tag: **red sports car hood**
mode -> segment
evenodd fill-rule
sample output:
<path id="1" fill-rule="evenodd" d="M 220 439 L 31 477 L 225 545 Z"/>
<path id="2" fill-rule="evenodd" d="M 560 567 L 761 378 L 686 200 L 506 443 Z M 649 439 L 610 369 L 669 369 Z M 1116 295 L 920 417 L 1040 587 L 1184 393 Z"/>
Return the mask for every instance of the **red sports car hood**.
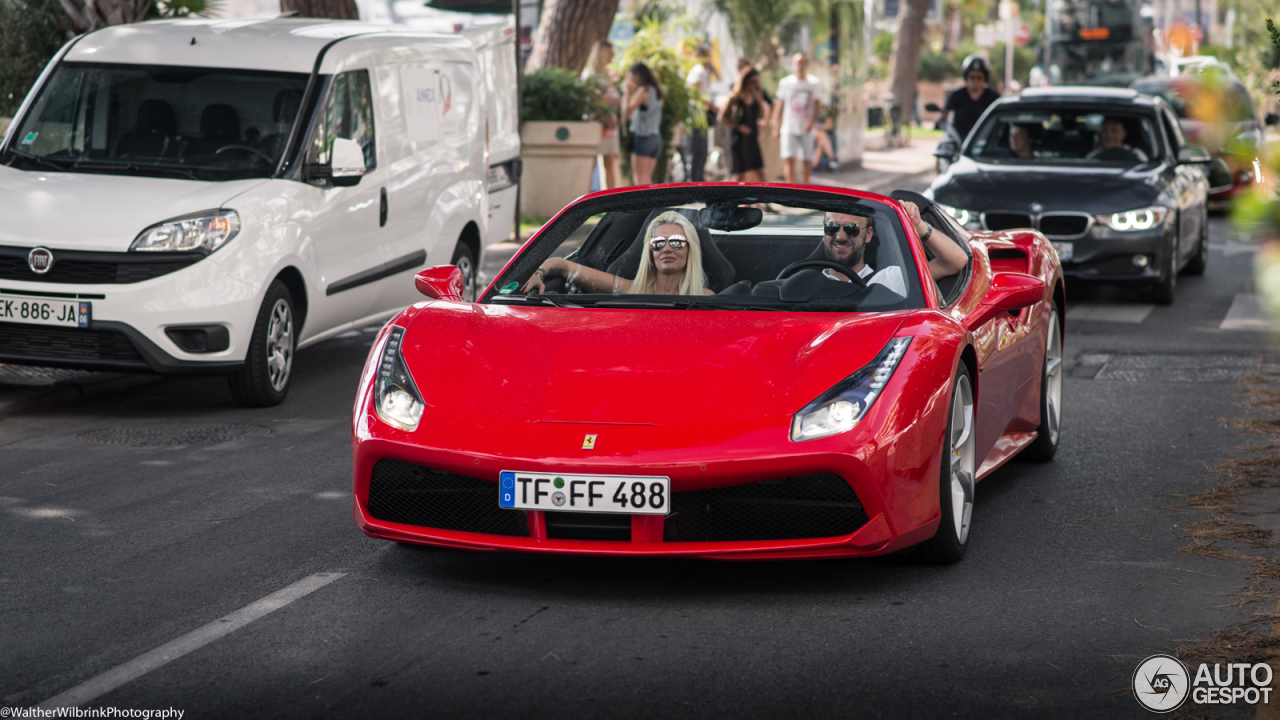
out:
<path id="1" fill-rule="evenodd" d="M 910 312 L 863 314 L 601 309 L 521 308 L 436 302 L 424 306 L 412 321 L 403 346 L 404 358 L 428 406 L 420 428 L 428 428 L 425 443 L 460 441 L 455 447 L 475 447 L 480 438 L 502 436 L 504 448 L 527 444 L 546 453 L 567 442 L 580 449 L 584 433 L 600 432 L 606 455 L 605 437 L 633 436 L 625 443 L 632 448 L 687 446 L 696 440 L 677 431 L 695 424 L 697 444 L 728 440 L 765 427 L 786 428 L 793 413 L 876 356 Z"/>

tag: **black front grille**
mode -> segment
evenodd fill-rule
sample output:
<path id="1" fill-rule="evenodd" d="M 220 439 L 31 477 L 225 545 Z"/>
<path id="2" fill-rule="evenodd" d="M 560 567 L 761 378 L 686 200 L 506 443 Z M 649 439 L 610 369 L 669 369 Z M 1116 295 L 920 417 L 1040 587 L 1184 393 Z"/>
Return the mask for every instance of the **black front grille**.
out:
<path id="1" fill-rule="evenodd" d="M 378 520 L 438 529 L 520 537 L 529 537 L 526 514 L 522 511 L 501 509 L 499 505 L 499 488 L 497 483 L 427 468 L 396 460 L 385 459 L 377 462 L 372 471 L 367 507 L 369 514 Z"/>
<path id="2" fill-rule="evenodd" d="M 1031 228 L 1032 224 L 1030 215 L 1020 213 L 988 212 L 983 214 L 983 219 L 986 229 L 992 231 L 998 231 L 1014 229 Z"/>
<path id="3" fill-rule="evenodd" d="M 1039 221 L 1041 232 L 1049 236 L 1076 236 L 1081 235 L 1089 229 L 1089 218 L 1083 215 L 1065 214 L 1047 214 L 1042 216 Z"/>
<path id="4" fill-rule="evenodd" d="M 783 479 L 698 491 L 672 493 L 672 512 L 666 519 L 664 539 L 668 541 L 751 541 L 819 538 L 849 535 L 867 523 L 868 517 L 856 494 L 841 476 L 829 473 L 791 477 Z"/>
<path id="5" fill-rule="evenodd" d="M 547 511 L 544 516 L 547 538 L 552 539 L 596 540 L 629 542 L 631 538 L 631 514 L 590 513 Z"/>
<path id="6" fill-rule="evenodd" d="M 43 274 L 36 274 L 29 267 L 27 258 L 32 248 L 8 247 L 0 246 L 0 280 L 11 280 L 74 284 L 123 284 L 139 282 L 164 275 L 186 267 L 202 259 L 202 255 L 191 253 L 123 253 L 52 250 L 54 261 L 51 269 Z"/>
<path id="7" fill-rule="evenodd" d="M 122 332 L 0 323 L 0 355 L 9 358 L 55 359 L 133 363 L 145 366 L 145 361 L 134 345 Z"/>

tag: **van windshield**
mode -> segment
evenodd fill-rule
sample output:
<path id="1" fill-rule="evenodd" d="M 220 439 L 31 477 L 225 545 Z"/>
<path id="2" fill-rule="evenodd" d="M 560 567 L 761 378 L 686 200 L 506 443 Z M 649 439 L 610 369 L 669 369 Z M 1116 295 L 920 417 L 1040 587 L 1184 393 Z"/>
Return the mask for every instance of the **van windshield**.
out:
<path id="1" fill-rule="evenodd" d="M 16 167 L 57 171 L 174 177 L 201 180 L 227 180 L 273 176 L 297 118 L 308 79 L 307 74 L 183 67 L 77 63 L 63 63 L 58 67 L 11 140 L 4 161 Z"/>

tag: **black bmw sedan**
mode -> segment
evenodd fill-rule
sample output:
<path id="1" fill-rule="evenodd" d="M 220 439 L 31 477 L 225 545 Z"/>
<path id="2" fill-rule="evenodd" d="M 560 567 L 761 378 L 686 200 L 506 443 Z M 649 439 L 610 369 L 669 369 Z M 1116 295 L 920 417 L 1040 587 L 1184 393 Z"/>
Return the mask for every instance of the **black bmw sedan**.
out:
<path id="1" fill-rule="evenodd" d="M 1175 114 L 1162 99 L 1127 90 L 1087 87 L 1033 88 L 993 103 L 966 139 L 959 157 L 925 192 L 968 228 L 991 230 L 1034 228 L 1045 234 L 1057 248 L 1065 273 L 1074 280 L 1138 283 L 1148 286 L 1152 301 L 1172 303 L 1178 273 L 1203 274 L 1208 252 L 1206 167 L 1212 158 L 1204 148 L 1186 142 Z"/>

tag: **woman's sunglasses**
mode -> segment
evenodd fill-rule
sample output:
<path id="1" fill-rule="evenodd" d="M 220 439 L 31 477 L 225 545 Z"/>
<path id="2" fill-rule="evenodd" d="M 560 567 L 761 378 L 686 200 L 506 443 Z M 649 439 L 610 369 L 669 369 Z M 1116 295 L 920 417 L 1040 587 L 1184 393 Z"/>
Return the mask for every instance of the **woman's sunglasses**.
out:
<path id="1" fill-rule="evenodd" d="M 863 227 L 855 223 L 839 224 L 841 223 L 826 222 L 825 225 L 825 235 L 834 237 L 842 228 L 849 238 L 857 238 L 863 229 Z"/>
<path id="2" fill-rule="evenodd" d="M 669 244 L 672 249 L 679 250 L 683 248 L 689 241 L 683 236 L 674 235 L 669 237 L 654 237 L 649 242 L 651 249 L 656 250 L 660 250 Z"/>

